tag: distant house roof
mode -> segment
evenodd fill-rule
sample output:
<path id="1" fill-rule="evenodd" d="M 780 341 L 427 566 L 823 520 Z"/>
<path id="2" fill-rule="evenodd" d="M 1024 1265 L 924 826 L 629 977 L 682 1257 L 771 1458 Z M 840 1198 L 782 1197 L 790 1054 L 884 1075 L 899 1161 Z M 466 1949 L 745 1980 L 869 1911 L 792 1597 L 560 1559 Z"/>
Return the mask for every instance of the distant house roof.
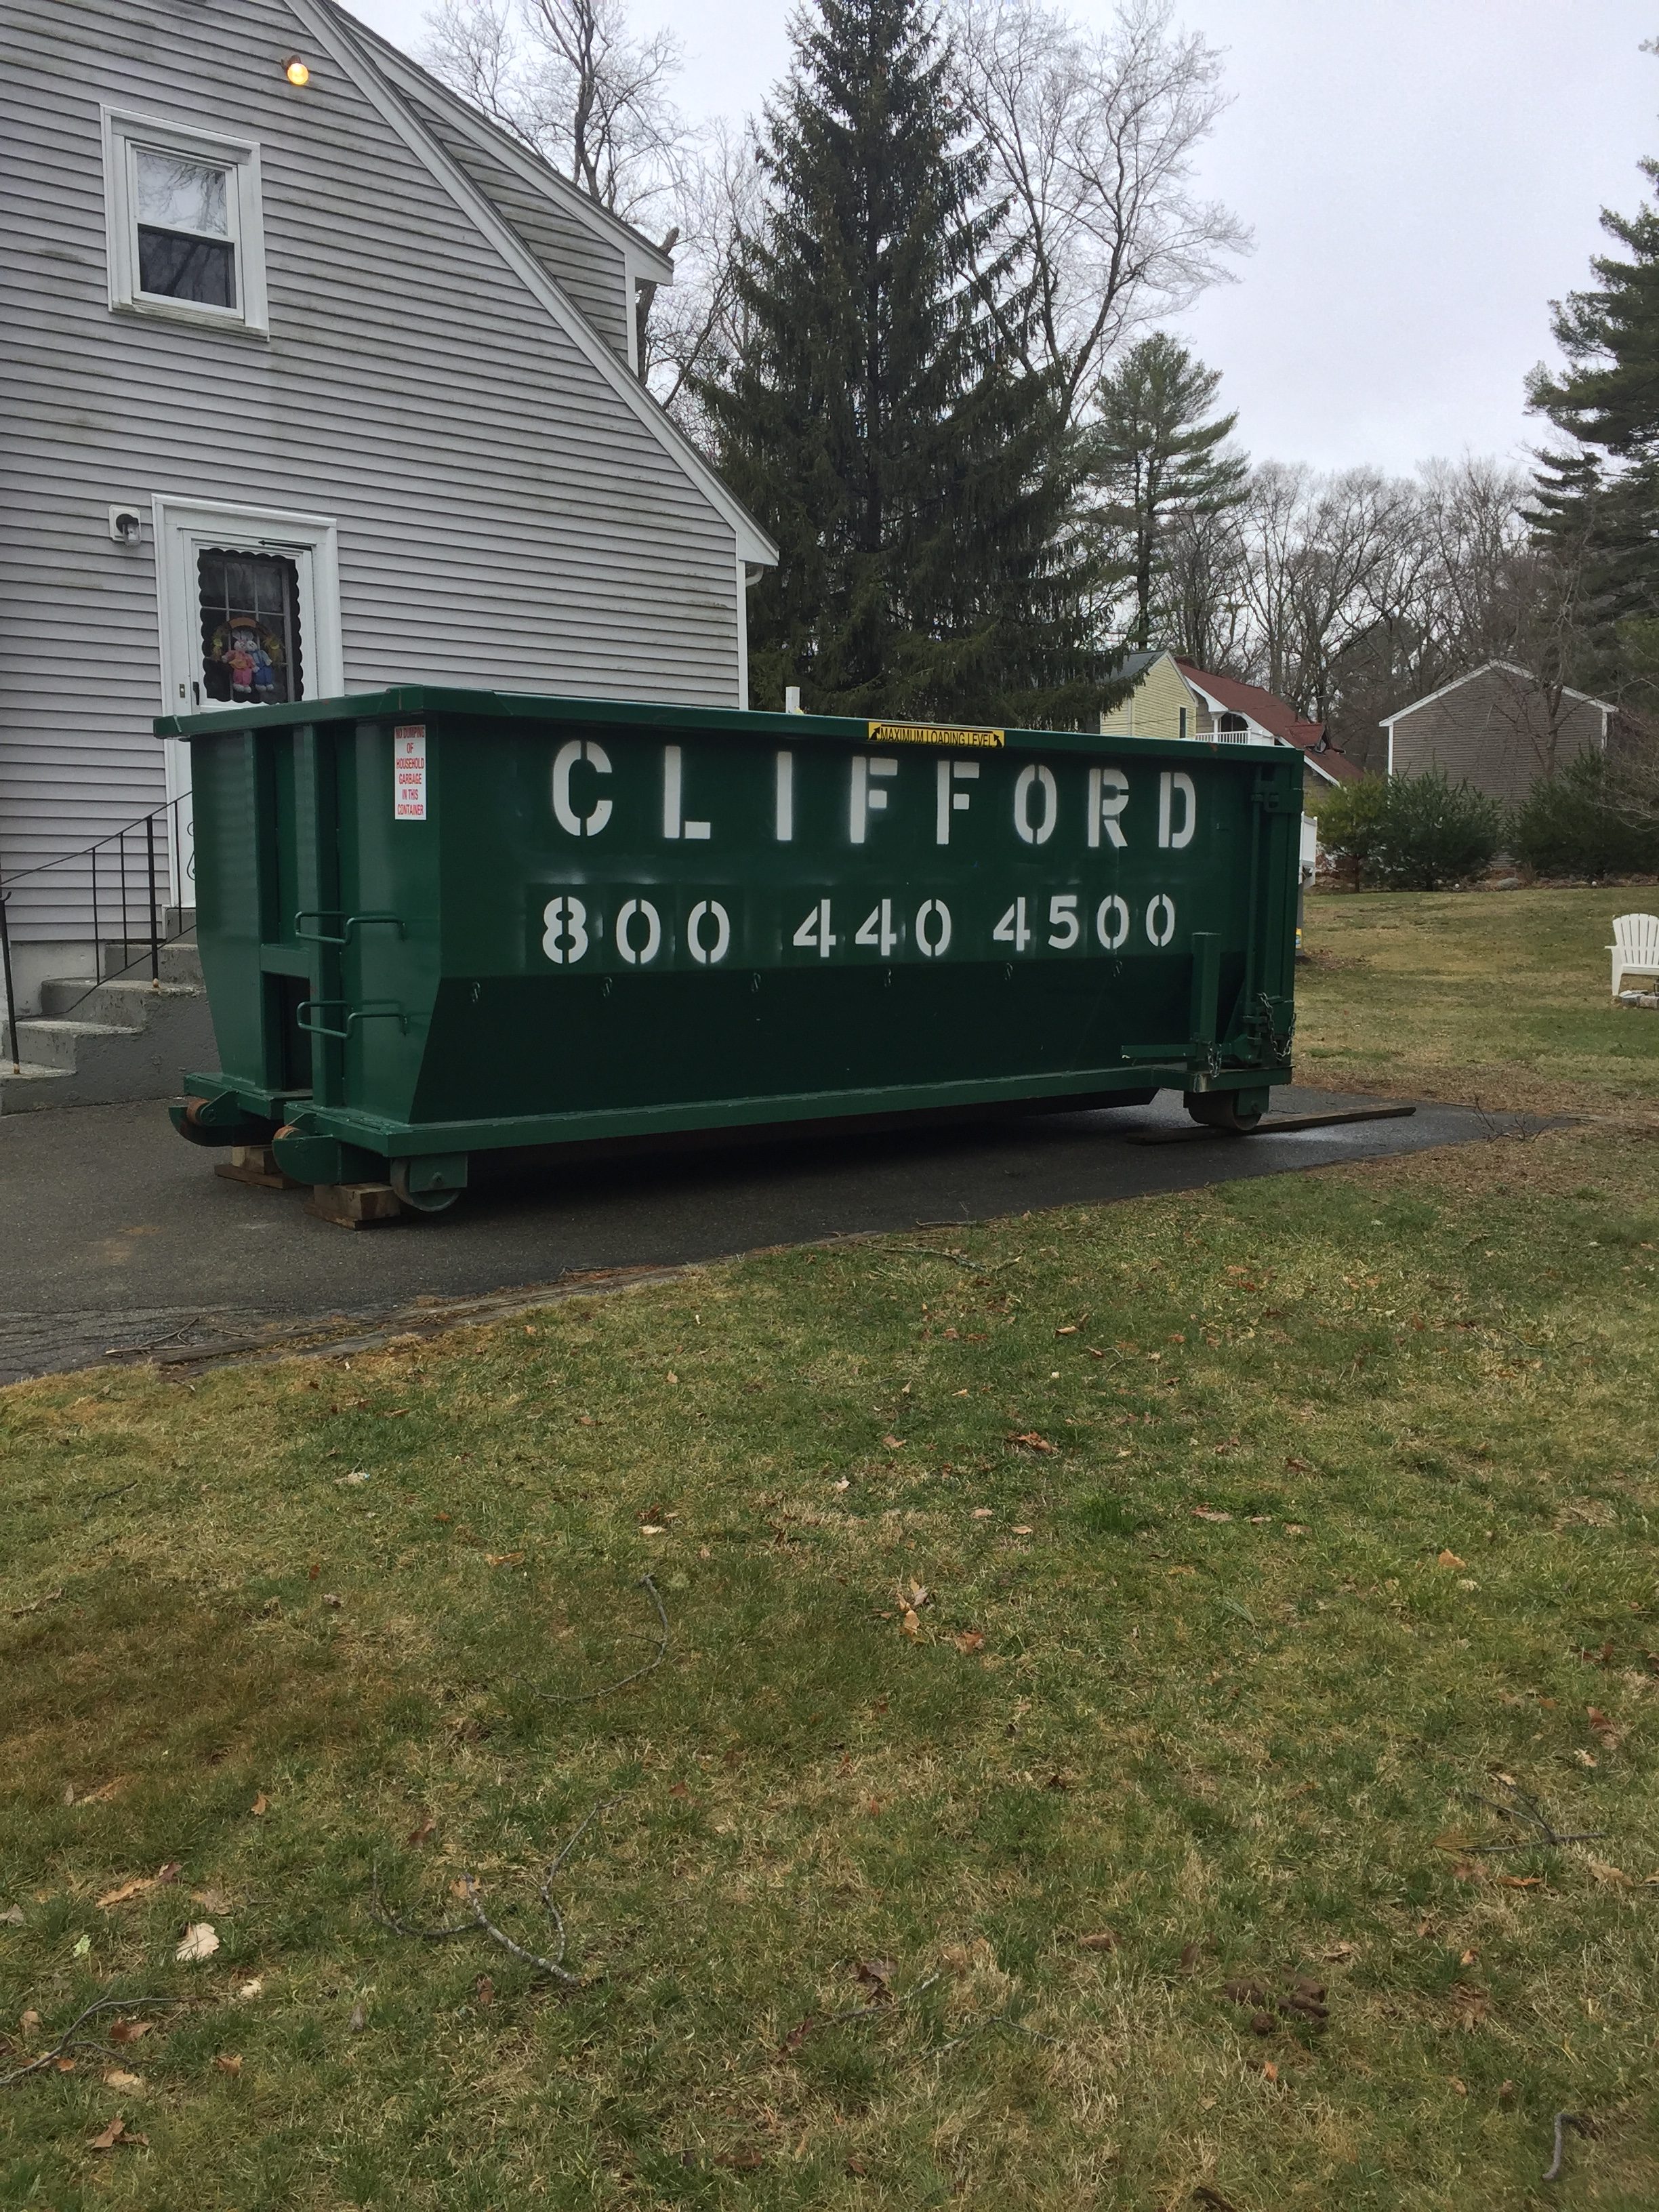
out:
<path id="1" fill-rule="evenodd" d="M 1222 709 L 1240 714 L 1283 743 L 1293 746 L 1310 757 L 1316 771 L 1332 782 L 1360 779 L 1364 771 L 1331 744 L 1324 723 L 1301 719 L 1288 703 L 1261 687 L 1200 670 L 1194 663 L 1177 657 L 1177 665 L 1188 681 Z"/>
<path id="2" fill-rule="evenodd" d="M 1164 648 L 1139 649 L 1126 654 L 1115 673 L 1119 678 L 1132 684 L 1146 672 L 1156 661 L 1164 657 Z"/>
<path id="3" fill-rule="evenodd" d="M 1390 731 L 1394 723 L 1444 696 L 1480 676 L 1496 669 L 1542 690 L 1538 678 L 1520 665 L 1495 658 L 1382 719 L 1379 726 Z M 1606 716 L 1617 711 L 1613 706 L 1566 686 L 1561 686 L 1562 696 L 1597 708 Z"/>

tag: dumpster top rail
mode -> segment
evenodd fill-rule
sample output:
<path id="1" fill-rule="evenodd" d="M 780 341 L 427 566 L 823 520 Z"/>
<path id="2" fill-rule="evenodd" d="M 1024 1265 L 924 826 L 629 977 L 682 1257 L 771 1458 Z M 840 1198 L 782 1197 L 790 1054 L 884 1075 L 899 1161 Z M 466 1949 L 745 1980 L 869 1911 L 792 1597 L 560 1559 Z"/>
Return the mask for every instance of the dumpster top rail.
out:
<path id="1" fill-rule="evenodd" d="M 1089 731 L 998 727 L 900 716 L 860 718 L 716 708 L 415 684 L 279 705 L 222 708 L 191 715 L 161 717 L 153 724 L 157 737 L 185 738 L 437 714 L 544 725 L 554 722 L 720 734 L 769 742 L 816 740 L 857 744 L 908 744 L 945 749 L 1036 749 L 1091 753 L 1127 749 L 1146 755 L 1191 759 L 1197 747 L 1215 757 L 1259 768 L 1264 764 L 1261 750 L 1214 747 L 1201 739 L 1152 738 Z M 1288 750 L 1279 757 L 1300 763 L 1300 755 Z"/>

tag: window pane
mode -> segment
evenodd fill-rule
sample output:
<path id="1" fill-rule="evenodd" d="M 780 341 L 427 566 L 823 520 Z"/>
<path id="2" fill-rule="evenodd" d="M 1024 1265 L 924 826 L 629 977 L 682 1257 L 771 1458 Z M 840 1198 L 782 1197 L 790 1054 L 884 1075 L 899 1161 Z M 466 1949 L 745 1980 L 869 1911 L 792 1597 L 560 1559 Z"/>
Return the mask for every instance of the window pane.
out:
<path id="1" fill-rule="evenodd" d="M 221 238 L 228 237 L 228 171 L 222 167 L 182 156 L 137 147 L 135 150 L 136 201 L 138 221 L 161 228 L 203 233 Z"/>
<path id="2" fill-rule="evenodd" d="M 234 249 L 228 244 L 142 227 L 138 229 L 138 289 L 142 293 L 226 307 L 236 307 Z"/>
<path id="3" fill-rule="evenodd" d="M 203 689 L 214 702 L 270 704 L 301 699 L 304 695 L 298 612 L 297 562 L 284 556 L 207 550 L 198 556 L 203 647 Z"/>

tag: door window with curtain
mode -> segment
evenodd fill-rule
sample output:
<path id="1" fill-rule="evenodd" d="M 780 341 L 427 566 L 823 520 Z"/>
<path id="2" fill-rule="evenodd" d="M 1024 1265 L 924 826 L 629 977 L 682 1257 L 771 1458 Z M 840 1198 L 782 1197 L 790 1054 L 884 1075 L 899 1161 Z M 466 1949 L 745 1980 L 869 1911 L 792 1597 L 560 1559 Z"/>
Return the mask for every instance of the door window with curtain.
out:
<path id="1" fill-rule="evenodd" d="M 298 563 L 288 555 L 206 548 L 198 554 L 201 634 L 201 703 L 273 705 L 297 701 L 305 696 Z"/>

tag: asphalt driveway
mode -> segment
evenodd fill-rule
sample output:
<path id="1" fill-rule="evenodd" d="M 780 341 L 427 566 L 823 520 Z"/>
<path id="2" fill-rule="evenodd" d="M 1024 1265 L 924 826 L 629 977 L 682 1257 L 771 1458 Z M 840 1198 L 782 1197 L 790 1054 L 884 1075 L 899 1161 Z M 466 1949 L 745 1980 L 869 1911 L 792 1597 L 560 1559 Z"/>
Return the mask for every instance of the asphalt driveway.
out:
<path id="1" fill-rule="evenodd" d="M 898 1134 L 804 1138 L 586 1164 L 488 1170 L 450 1214 L 355 1233 L 310 1217 L 301 1192 L 253 1189 L 215 1176 L 216 1154 L 180 1141 L 158 1103 L 46 1110 L 0 1117 L 0 1382 L 141 1356 L 150 1347 L 164 1357 L 306 1329 L 324 1335 L 553 1285 L 575 1273 L 673 1267 L 782 1243 L 1006 1215 L 1060 1204 L 1094 1203 L 1491 1138 L 1523 1122 L 1429 1104 L 1411 1116 L 1237 1139 L 1205 1134 L 1188 1143 L 1146 1140 L 1188 1126 L 1176 1096 L 1165 1092 L 1152 1106 Z M 1274 1094 L 1274 1115 L 1352 1109 L 1364 1102 L 1293 1088 Z"/>

